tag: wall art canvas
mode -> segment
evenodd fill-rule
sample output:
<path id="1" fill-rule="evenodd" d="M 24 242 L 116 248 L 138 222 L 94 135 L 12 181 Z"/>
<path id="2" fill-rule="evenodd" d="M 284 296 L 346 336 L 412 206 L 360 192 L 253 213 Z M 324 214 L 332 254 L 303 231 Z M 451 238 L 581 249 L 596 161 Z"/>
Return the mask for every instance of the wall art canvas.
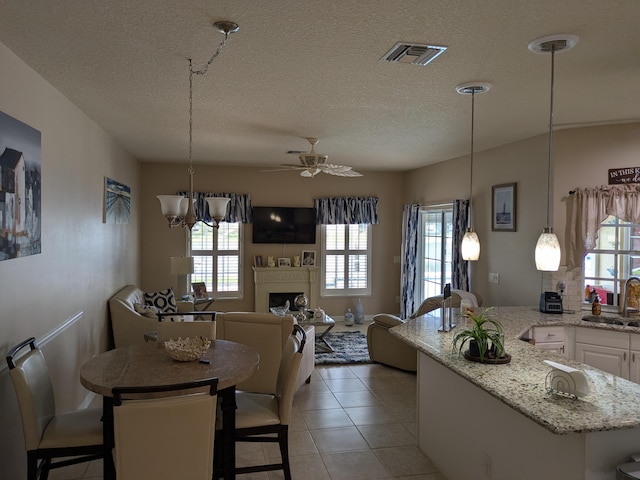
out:
<path id="1" fill-rule="evenodd" d="M 128 224 L 130 219 L 131 197 L 131 191 L 130 187 L 105 176 L 105 189 L 104 206 L 103 223 L 116 224 Z"/>
<path id="2" fill-rule="evenodd" d="M 41 253 L 41 132 L 0 111 L 0 261 L 37 254 Z"/>
<path id="3" fill-rule="evenodd" d="M 516 232 L 517 195 L 517 183 L 508 183 L 510 184 L 494 185 L 492 188 L 492 231 L 503 231 Z"/>

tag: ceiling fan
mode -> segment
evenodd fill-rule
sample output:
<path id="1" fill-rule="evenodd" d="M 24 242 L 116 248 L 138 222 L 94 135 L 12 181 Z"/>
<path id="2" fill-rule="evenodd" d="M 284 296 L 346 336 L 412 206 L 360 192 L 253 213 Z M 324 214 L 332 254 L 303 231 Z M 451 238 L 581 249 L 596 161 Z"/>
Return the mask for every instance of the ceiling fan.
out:
<path id="1" fill-rule="evenodd" d="M 306 138 L 311 145 L 311 150 L 307 153 L 299 153 L 298 157 L 300 161 L 300 165 L 288 164 L 280 164 L 284 168 L 269 170 L 270 171 L 299 170 L 302 177 L 313 177 L 319 173 L 324 173 L 337 176 L 350 177 L 358 177 L 364 175 L 354 170 L 349 166 L 331 164 L 327 163 L 328 155 L 319 154 L 315 152 L 314 147 L 318 142 L 318 138 Z"/>

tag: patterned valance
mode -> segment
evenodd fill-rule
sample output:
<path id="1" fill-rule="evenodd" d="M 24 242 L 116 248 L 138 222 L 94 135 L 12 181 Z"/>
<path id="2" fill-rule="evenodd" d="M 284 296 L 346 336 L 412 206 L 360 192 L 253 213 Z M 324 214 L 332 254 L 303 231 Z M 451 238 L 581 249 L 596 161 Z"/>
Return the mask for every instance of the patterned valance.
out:
<path id="1" fill-rule="evenodd" d="M 379 224 L 378 211 L 378 197 L 330 197 L 315 199 L 316 217 L 316 224 L 320 225 L 361 224 Z"/>
<path id="2" fill-rule="evenodd" d="M 199 221 L 203 220 L 207 223 L 212 224 L 212 219 L 209 214 L 208 207 L 205 199 L 208 197 L 224 197 L 230 199 L 227 209 L 227 213 L 223 221 L 233 223 L 252 223 L 252 211 L 251 198 L 250 194 L 221 193 L 199 192 L 194 192 L 195 201 L 194 206 L 196 217 Z M 188 192 L 182 191 L 177 194 L 188 197 Z"/>

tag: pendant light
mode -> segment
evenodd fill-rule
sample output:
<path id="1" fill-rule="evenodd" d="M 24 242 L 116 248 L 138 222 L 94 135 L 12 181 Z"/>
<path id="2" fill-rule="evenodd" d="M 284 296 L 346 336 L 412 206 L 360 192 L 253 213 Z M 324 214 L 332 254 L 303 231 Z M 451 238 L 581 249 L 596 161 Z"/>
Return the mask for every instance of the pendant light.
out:
<path id="1" fill-rule="evenodd" d="M 541 271 L 557 271 L 560 265 L 561 253 L 560 245 L 557 237 L 553 231 L 551 224 L 551 178 L 553 143 L 554 86 L 555 53 L 568 50 L 577 44 L 579 37 L 571 34 L 546 35 L 529 42 L 528 49 L 534 53 L 543 54 L 551 53 L 550 108 L 548 142 L 547 187 L 547 199 L 546 226 L 538 239 L 535 250 L 535 256 L 536 268 Z"/>
<path id="2" fill-rule="evenodd" d="M 491 84 L 485 83 L 474 82 L 458 85 L 456 88 L 457 93 L 464 95 L 471 95 L 471 143 L 470 166 L 469 208 L 469 212 L 468 227 L 461 243 L 461 252 L 463 260 L 470 261 L 478 261 L 480 253 L 480 242 L 477 234 L 472 226 L 472 200 L 473 192 L 472 188 L 473 182 L 474 137 L 474 125 L 475 95 L 485 93 L 491 88 Z"/>
<path id="3" fill-rule="evenodd" d="M 236 23 L 225 21 L 214 22 L 213 26 L 221 33 L 224 34 L 224 38 L 215 52 L 203 68 L 198 70 L 194 69 L 192 59 L 189 59 L 189 138 L 188 163 L 189 185 L 188 198 L 181 195 L 157 195 L 161 205 L 161 211 L 167 220 L 169 227 L 187 227 L 191 230 L 197 220 L 193 206 L 195 201 L 193 189 L 193 176 L 194 172 L 192 160 L 193 114 L 193 75 L 204 75 L 213 61 L 219 54 L 227 42 L 228 35 L 238 31 L 239 27 Z M 229 198 L 221 197 L 206 197 L 210 215 L 214 221 L 213 227 L 217 228 L 225 215 Z"/>

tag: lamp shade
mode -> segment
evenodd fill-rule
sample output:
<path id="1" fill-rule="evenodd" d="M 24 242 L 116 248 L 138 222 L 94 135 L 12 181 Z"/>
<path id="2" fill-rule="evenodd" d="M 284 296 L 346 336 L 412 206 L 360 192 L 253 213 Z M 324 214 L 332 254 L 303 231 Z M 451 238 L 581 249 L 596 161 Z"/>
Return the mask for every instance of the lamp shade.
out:
<path id="1" fill-rule="evenodd" d="M 479 259 L 480 251 L 480 244 L 478 236 L 476 232 L 472 228 L 468 228 L 462 240 L 461 247 L 461 252 L 463 260 L 470 261 L 476 261 Z"/>
<path id="2" fill-rule="evenodd" d="M 226 216 L 227 206 L 230 200 L 229 198 L 223 197 L 207 197 L 206 200 L 208 204 L 209 212 L 210 216 L 218 222 Z"/>
<path id="3" fill-rule="evenodd" d="M 544 271 L 558 271 L 561 257 L 561 251 L 559 242 L 557 236 L 553 233 L 551 228 L 545 227 L 537 242 L 535 250 L 535 261 L 537 270 Z"/>
<path id="4" fill-rule="evenodd" d="M 171 274 L 176 275 L 188 275 L 193 273 L 194 269 L 194 262 L 193 257 L 170 257 L 171 267 Z"/>
<path id="5" fill-rule="evenodd" d="M 166 217 L 172 216 L 174 217 L 179 216 L 183 216 L 186 212 L 186 207 L 182 213 L 182 208 L 183 204 L 182 200 L 186 200 L 186 198 L 180 195 L 157 195 L 156 197 L 160 200 L 162 214 Z M 189 202 L 184 202 L 184 206 L 187 207 Z"/>

